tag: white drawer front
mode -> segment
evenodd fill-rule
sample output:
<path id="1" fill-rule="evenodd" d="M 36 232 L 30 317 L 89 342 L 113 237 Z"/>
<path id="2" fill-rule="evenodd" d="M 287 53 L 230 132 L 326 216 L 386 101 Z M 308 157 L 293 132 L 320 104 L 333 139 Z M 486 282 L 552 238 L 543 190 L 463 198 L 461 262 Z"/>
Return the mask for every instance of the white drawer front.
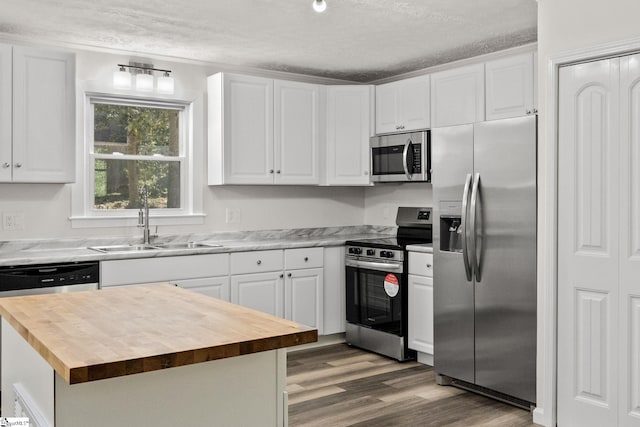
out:
<path id="1" fill-rule="evenodd" d="M 323 267 L 323 254 L 324 250 L 320 247 L 315 248 L 285 249 L 284 254 L 285 270 L 295 269 L 318 268 Z"/>
<path id="2" fill-rule="evenodd" d="M 283 250 L 270 250 L 268 251 L 256 251 L 232 253 L 231 256 L 230 266 L 231 274 L 237 274 L 258 273 L 263 272 L 283 270 Z"/>
<path id="3" fill-rule="evenodd" d="M 409 252 L 409 274 L 412 274 L 429 277 L 433 277 L 433 254 L 427 253 L 413 252 Z"/>
<path id="4" fill-rule="evenodd" d="M 229 254 L 204 254 L 200 255 L 150 258 L 106 261 L 101 262 L 101 286 L 108 286 L 159 282 L 182 279 L 187 279 L 227 275 L 229 270 Z"/>

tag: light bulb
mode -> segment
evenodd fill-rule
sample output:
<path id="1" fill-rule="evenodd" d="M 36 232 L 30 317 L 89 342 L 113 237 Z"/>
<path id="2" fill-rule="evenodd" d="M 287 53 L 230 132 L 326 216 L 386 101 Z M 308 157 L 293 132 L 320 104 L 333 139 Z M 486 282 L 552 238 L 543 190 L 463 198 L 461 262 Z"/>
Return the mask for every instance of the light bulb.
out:
<path id="1" fill-rule="evenodd" d="M 154 79 L 151 74 L 140 73 L 136 75 L 136 90 L 140 91 L 147 92 L 153 91 L 153 85 Z"/>
<path id="2" fill-rule="evenodd" d="M 127 71 L 126 71 L 125 67 L 120 67 L 118 71 L 114 72 L 113 77 L 113 84 L 114 88 L 121 89 L 131 89 L 131 74 Z"/>
<path id="3" fill-rule="evenodd" d="M 169 72 L 165 72 L 164 75 L 157 78 L 157 90 L 159 93 L 170 94 L 174 94 L 174 80 L 169 74 Z"/>
<path id="4" fill-rule="evenodd" d="M 316 12 L 320 13 L 325 11 L 327 6 L 325 0 L 314 0 L 313 3 L 313 8 Z"/>

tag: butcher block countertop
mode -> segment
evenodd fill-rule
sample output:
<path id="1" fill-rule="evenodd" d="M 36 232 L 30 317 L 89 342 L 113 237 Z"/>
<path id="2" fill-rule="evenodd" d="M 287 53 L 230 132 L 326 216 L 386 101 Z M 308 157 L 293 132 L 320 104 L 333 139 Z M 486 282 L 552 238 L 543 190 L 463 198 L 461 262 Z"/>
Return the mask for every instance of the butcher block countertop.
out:
<path id="1" fill-rule="evenodd" d="M 75 384 L 209 361 L 298 345 L 317 341 L 317 330 L 286 320 L 167 284 L 153 284 L 92 291 L 4 298 L 0 300 L 0 315 L 11 324 L 28 343 L 70 384 Z"/>

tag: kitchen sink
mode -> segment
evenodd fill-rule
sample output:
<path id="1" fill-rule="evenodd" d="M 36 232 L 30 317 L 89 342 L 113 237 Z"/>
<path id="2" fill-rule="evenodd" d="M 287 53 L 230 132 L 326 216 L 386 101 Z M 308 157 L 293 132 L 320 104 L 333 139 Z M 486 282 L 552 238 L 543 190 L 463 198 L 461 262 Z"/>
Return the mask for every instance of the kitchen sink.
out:
<path id="1" fill-rule="evenodd" d="M 222 247 L 218 244 L 199 242 L 175 242 L 177 243 L 172 243 L 158 244 L 155 246 L 159 249 L 190 249 L 207 248 Z"/>
<path id="2" fill-rule="evenodd" d="M 133 252 L 155 250 L 169 250 L 192 249 L 207 248 L 222 247 L 218 244 L 199 242 L 177 242 L 175 243 L 160 243 L 156 245 L 147 245 L 143 244 L 131 245 L 123 245 L 103 246 L 89 247 L 89 249 L 104 253 Z"/>
<path id="3" fill-rule="evenodd" d="M 160 248 L 152 245 L 148 245 L 140 244 L 138 245 L 123 245 L 103 246 L 89 247 L 89 249 L 104 253 L 119 252 L 132 252 L 153 250 L 157 250 Z"/>

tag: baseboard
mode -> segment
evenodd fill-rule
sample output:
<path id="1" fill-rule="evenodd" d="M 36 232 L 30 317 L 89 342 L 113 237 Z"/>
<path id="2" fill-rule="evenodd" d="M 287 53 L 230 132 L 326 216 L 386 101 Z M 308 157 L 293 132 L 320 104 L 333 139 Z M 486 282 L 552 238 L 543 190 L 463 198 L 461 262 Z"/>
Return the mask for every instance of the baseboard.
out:
<path id="1" fill-rule="evenodd" d="M 326 335 L 322 335 L 318 337 L 318 341 L 316 342 L 287 348 L 288 352 L 292 352 L 331 345 L 336 344 L 345 343 L 345 333 L 338 333 L 336 334 Z"/>
<path id="2" fill-rule="evenodd" d="M 429 354 L 421 352 L 417 352 L 417 360 L 418 362 L 429 366 L 433 366 L 434 362 L 434 356 L 431 354 Z"/>
<path id="3" fill-rule="evenodd" d="M 543 408 L 536 407 L 533 412 L 533 423 L 544 426 L 547 426 Z"/>

